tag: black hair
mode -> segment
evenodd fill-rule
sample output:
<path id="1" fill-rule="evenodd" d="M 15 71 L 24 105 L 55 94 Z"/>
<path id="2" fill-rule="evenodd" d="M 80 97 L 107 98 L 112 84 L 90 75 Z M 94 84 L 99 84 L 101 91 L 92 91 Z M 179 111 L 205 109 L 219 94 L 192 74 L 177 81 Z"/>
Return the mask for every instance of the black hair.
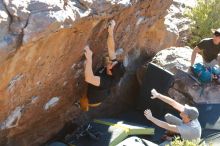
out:
<path id="1" fill-rule="evenodd" d="M 219 37 L 220 36 L 220 32 L 216 31 L 214 33 L 215 36 Z"/>

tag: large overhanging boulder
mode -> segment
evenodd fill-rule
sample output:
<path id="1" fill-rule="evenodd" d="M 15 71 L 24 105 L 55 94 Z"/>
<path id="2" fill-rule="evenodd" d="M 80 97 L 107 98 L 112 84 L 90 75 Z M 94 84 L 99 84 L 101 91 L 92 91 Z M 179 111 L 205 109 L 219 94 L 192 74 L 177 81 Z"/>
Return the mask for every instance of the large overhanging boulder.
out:
<path id="1" fill-rule="evenodd" d="M 177 100 L 183 103 L 220 103 L 220 97 L 219 99 L 220 91 L 220 85 L 216 84 L 216 82 L 214 82 L 207 84 L 201 84 L 196 78 L 192 77 L 192 73 L 187 73 L 189 68 L 191 59 L 192 49 L 188 47 L 172 47 L 163 50 L 157 53 L 153 59 L 153 62 L 170 71 L 174 73 L 175 75 L 175 80 L 173 88 L 170 89 L 170 95 L 174 97 Z M 195 63 L 199 63 L 198 62 L 202 63 L 202 59 L 201 55 L 197 55 Z"/>
<path id="2" fill-rule="evenodd" d="M 151 56 L 161 49 L 175 45 L 179 31 L 168 29 L 168 25 L 164 23 L 167 10 L 170 6 L 172 2 L 171 0 L 139 0 L 116 0 L 112 1 L 106 0 L 78 0 L 53 0 L 49 1 L 41 0 L 1 0 L 0 15 L 1 22 L 0 48 L 0 108 L 0 145 L 11 146 L 31 146 L 40 145 L 52 137 L 57 133 L 70 121 L 80 121 L 83 114 L 79 108 L 77 102 L 85 93 L 85 84 L 83 75 L 85 58 L 83 56 L 83 48 L 86 44 L 90 45 L 94 53 L 94 69 L 99 67 L 102 57 L 107 52 L 106 45 L 107 32 L 106 27 L 109 20 L 113 18 L 116 20 L 115 39 L 117 47 L 125 49 L 126 57 L 125 61 L 127 71 L 125 76 L 116 89 L 117 96 L 113 96 L 105 102 L 97 113 L 100 115 L 110 115 L 123 110 L 122 108 L 127 108 L 131 107 L 138 92 L 138 88 L 135 73 L 136 69 L 147 57 Z"/>

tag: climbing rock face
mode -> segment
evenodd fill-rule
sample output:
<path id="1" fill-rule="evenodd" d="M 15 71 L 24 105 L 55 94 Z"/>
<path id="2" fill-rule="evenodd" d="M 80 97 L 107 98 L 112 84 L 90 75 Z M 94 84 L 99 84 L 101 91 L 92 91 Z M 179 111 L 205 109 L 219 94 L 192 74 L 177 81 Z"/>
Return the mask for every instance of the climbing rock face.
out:
<path id="1" fill-rule="evenodd" d="M 153 62 L 166 69 L 174 73 L 175 75 L 175 80 L 173 88 L 170 89 L 169 94 L 177 100 L 183 103 L 191 103 L 189 104 L 198 103 L 220 103 L 220 97 L 219 99 L 220 89 L 220 85 L 218 84 L 214 81 L 211 83 L 202 85 L 196 78 L 194 78 L 187 73 L 190 65 L 191 64 L 190 60 L 191 60 L 192 49 L 188 47 L 172 47 L 163 50 L 157 53 L 153 59 Z M 202 59 L 201 55 L 197 55 L 195 63 L 202 63 Z"/>
<path id="2" fill-rule="evenodd" d="M 149 57 L 153 56 L 159 50 L 175 45 L 177 40 L 178 32 L 174 29 L 167 29 L 170 27 L 165 22 L 165 16 L 172 2 L 171 0 L 147 0 L 143 1 L 135 0 L 116 0 L 112 1 L 106 0 L 53 0 L 49 1 L 41 0 L 0 0 L 0 89 L 0 145 L 9 146 L 37 146 L 42 144 L 53 137 L 63 128 L 65 124 L 71 121 L 80 123 L 83 113 L 78 106 L 78 100 L 85 94 L 86 84 L 84 81 L 84 60 L 83 49 L 85 45 L 89 44 L 94 53 L 93 58 L 94 71 L 100 66 L 102 58 L 107 52 L 106 45 L 108 21 L 112 18 L 116 20 L 115 35 L 116 47 L 124 49 L 126 56 L 124 63 L 126 64 L 126 72 L 125 76 L 115 90 L 118 96 L 113 96 L 103 103 L 95 115 L 112 115 L 123 110 L 132 106 L 132 102 L 138 92 L 137 81 L 135 77 L 135 72 L 138 66 Z"/>

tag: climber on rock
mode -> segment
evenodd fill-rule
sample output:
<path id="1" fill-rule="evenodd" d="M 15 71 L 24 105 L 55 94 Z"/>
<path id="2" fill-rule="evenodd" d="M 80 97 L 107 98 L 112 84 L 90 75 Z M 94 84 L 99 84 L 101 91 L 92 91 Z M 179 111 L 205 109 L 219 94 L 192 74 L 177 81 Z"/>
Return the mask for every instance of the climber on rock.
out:
<path id="1" fill-rule="evenodd" d="M 123 62 L 117 59 L 116 56 L 115 46 L 114 37 L 114 33 L 113 33 L 115 25 L 115 21 L 111 20 L 108 27 L 108 34 L 107 43 L 108 51 L 108 55 L 105 59 L 103 67 L 100 68 L 94 73 L 92 69 L 92 57 L 93 53 L 89 47 L 89 46 L 84 47 L 86 60 L 85 71 L 85 80 L 88 84 L 87 97 L 83 97 L 80 102 L 81 103 L 81 107 L 84 111 L 88 111 L 90 107 L 95 107 L 99 106 L 104 99 L 110 95 L 110 91 L 113 86 L 118 82 L 123 75 L 125 71 L 123 64 Z"/>
<path id="2" fill-rule="evenodd" d="M 180 134 L 181 138 L 187 140 L 200 139 L 201 135 L 201 128 L 200 124 L 198 120 L 199 113 L 197 109 L 197 108 L 189 106 L 190 105 L 183 105 L 170 98 L 159 93 L 154 89 L 152 90 L 151 91 L 152 97 L 150 98 L 155 99 L 159 99 L 166 103 L 170 105 L 181 113 L 180 114 L 181 119 L 169 113 L 165 115 L 165 118 L 166 122 L 160 120 L 152 116 L 151 110 L 148 109 L 144 111 L 144 115 L 145 115 L 147 119 L 151 121 L 158 126 L 169 131 L 173 133 Z"/>
<path id="3" fill-rule="evenodd" d="M 214 67 L 215 65 L 219 65 L 220 57 L 219 55 L 220 51 L 220 28 L 216 29 L 212 29 L 213 35 L 213 37 L 211 38 L 206 38 L 200 41 L 194 49 L 191 56 L 191 66 L 193 66 L 196 58 L 197 53 L 201 53 L 203 58 L 203 64 L 207 67 Z"/>

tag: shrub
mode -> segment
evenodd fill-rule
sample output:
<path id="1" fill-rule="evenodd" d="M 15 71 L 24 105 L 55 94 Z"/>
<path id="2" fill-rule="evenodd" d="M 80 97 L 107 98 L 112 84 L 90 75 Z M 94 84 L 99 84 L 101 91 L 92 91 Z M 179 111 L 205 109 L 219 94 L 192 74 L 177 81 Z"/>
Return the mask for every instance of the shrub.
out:
<path id="1" fill-rule="evenodd" d="M 172 141 L 170 145 L 167 145 L 165 146 L 170 146 L 171 145 L 172 146 L 198 146 L 199 144 L 199 141 L 197 140 L 191 140 L 193 141 L 185 140 L 181 140 L 180 137 L 177 137 L 173 140 L 175 141 Z M 204 146 L 204 144 L 199 145 L 201 146 Z"/>
<path id="2" fill-rule="evenodd" d="M 204 38 L 211 37 L 212 37 L 212 34 L 211 29 L 216 28 L 220 28 L 220 17 L 219 13 L 220 7 L 220 0 L 197 0 L 197 5 L 195 8 L 187 10 L 186 13 L 186 15 L 192 22 L 190 26 L 190 36 L 188 39 L 188 45 L 192 47 L 195 47 L 200 40 Z"/>

